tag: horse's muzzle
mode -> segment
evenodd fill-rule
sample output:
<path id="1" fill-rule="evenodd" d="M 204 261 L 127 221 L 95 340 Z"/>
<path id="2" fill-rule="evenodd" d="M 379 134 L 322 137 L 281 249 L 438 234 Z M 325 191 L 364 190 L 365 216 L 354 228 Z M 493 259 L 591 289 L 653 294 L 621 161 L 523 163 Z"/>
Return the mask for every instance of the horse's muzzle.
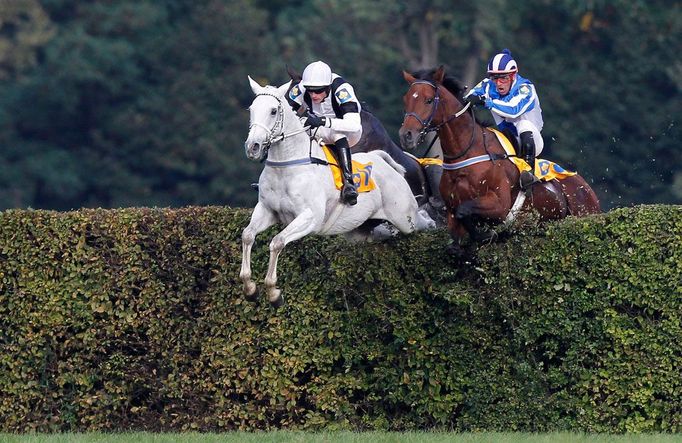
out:
<path id="1" fill-rule="evenodd" d="M 264 150 L 263 146 L 260 142 L 255 142 L 251 143 L 247 141 L 245 144 L 245 151 L 246 155 L 250 160 L 259 161 L 262 159 Z"/>
<path id="2" fill-rule="evenodd" d="M 400 143 L 402 148 L 409 151 L 415 149 L 418 143 L 419 134 L 412 130 L 411 129 L 401 128 L 399 132 Z"/>

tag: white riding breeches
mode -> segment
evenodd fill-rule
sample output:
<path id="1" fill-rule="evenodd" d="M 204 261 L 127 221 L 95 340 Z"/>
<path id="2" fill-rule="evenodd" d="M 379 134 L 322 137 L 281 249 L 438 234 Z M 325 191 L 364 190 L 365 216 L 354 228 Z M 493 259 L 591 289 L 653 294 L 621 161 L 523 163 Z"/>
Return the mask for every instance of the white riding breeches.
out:
<path id="1" fill-rule="evenodd" d="M 324 142 L 330 144 L 334 143 L 341 138 L 346 137 L 348 141 L 349 147 L 353 147 L 360 139 L 362 134 L 362 130 L 351 133 L 341 132 L 335 130 L 331 128 L 319 127 L 315 135 Z"/>

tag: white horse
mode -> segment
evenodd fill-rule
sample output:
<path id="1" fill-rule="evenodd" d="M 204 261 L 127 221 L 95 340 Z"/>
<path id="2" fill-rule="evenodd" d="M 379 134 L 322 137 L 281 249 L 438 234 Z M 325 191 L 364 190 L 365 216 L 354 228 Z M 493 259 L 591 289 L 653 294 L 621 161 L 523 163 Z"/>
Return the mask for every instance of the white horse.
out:
<path id="1" fill-rule="evenodd" d="M 266 159 L 258 184 L 259 193 L 258 202 L 253 211 L 250 222 L 242 234 L 243 259 L 240 273 L 244 294 L 251 299 L 256 296 L 256 283 L 252 280 L 251 251 L 256 235 L 278 222 L 286 227 L 271 240 L 269 265 L 265 279 L 266 292 L 272 305 L 280 306 L 283 301 L 280 289 L 276 288 L 278 256 L 286 245 L 311 233 L 323 235 L 350 234 L 370 219 L 386 220 L 404 234 L 435 227 L 435 222 L 418 209 L 417 202 L 403 176 L 405 170 L 383 151 L 353 154 L 353 160 L 364 163 L 372 162 L 371 175 L 377 187 L 369 192 L 360 192 L 356 206 L 346 206 L 340 200 L 340 192 L 335 186 L 330 166 L 315 163 L 316 159 L 326 159 L 321 146 L 316 142 L 312 142 L 303 125 L 284 97 L 290 83 L 278 87 L 261 86 L 249 77 L 251 88 L 256 96 L 250 107 L 250 122 L 249 133 L 245 143 L 245 151 L 248 158 L 255 161 Z"/>

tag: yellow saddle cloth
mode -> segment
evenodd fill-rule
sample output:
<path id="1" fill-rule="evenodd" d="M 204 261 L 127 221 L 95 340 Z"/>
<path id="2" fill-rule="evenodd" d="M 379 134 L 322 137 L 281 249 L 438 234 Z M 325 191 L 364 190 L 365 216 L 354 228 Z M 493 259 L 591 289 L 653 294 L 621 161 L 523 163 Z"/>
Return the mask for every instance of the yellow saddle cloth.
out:
<path id="1" fill-rule="evenodd" d="M 377 187 L 371 175 L 373 166 L 372 162 L 364 164 L 352 160 L 352 164 L 353 180 L 359 193 L 364 192 L 369 192 Z M 343 185 L 341 169 L 336 158 L 329 147 L 323 144 L 322 148 L 333 175 L 334 181 L 336 188 L 340 190 Z"/>
<path id="2" fill-rule="evenodd" d="M 442 166 L 443 162 L 443 160 L 438 158 L 426 157 L 422 157 L 424 158 L 418 158 L 416 159 L 419 164 L 423 167 L 434 165 Z"/>
<path id="3" fill-rule="evenodd" d="M 575 172 L 566 170 L 557 164 L 548 160 L 536 158 L 534 175 L 544 181 L 549 181 L 553 179 L 561 179 L 578 174 Z M 496 136 L 508 155 L 515 155 L 509 159 L 516 165 L 520 172 L 527 171 L 531 169 L 527 162 L 521 158 L 515 157 L 516 153 L 511 143 L 504 134 L 493 128 L 487 128 L 496 135 Z"/>

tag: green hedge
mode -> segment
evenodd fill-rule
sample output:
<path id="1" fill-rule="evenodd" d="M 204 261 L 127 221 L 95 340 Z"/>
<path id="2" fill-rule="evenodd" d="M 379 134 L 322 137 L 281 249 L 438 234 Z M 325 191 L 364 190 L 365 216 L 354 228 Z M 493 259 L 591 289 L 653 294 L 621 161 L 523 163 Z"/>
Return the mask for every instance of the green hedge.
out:
<path id="1" fill-rule="evenodd" d="M 238 277 L 241 259 L 240 233 L 247 223 L 251 210 L 223 208 L 88 210 L 61 212 L 11 210 L 0 213 L 0 431 L 174 430 L 293 429 L 424 429 L 487 430 L 682 431 L 682 328 L 682 206 L 643 206 L 537 227 L 531 222 L 506 241 L 481 247 L 472 263 L 457 265 L 443 251 L 449 237 L 442 231 L 405 236 L 382 243 L 349 244 L 341 238 L 309 237 L 287 247 L 280 258 L 279 275 L 286 303 L 276 311 L 263 296 L 253 303 L 244 299 Z M 262 286 L 272 228 L 257 238 L 253 258 L 254 276 Z"/>
<path id="2" fill-rule="evenodd" d="M 500 276 L 500 281 L 489 283 L 505 288 L 504 302 L 500 304 L 505 320 L 509 322 L 517 349 L 537 374 L 546 391 L 560 407 L 555 419 L 569 418 L 572 427 L 595 432 L 618 431 L 682 431 L 682 206 L 643 206 L 629 209 L 619 209 L 598 217 L 575 219 L 552 225 L 540 236 L 530 239 L 516 239 L 486 252 L 487 273 Z"/>

